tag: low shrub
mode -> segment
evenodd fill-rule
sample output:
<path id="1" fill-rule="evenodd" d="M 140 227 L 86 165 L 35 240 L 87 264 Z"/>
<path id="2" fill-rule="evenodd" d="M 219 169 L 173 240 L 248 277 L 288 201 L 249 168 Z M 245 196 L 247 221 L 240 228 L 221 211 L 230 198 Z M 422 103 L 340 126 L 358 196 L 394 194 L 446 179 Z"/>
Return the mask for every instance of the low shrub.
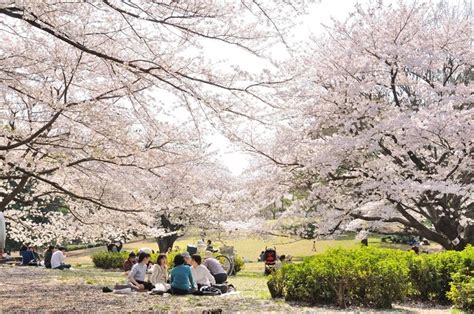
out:
<path id="1" fill-rule="evenodd" d="M 352 305 L 362 305 L 377 308 L 389 308 L 393 301 L 401 300 L 406 293 L 409 280 L 409 272 L 408 265 L 398 262 L 397 252 L 387 249 L 362 248 L 357 250 L 345 250 L 341 249 L 331 250 L 324 254 L 315 256 L 306 260 L 301 264 L 289 265 L 282 270 L 283 275 L 276 274 L 272 277 L 273 281 L 277 280 L 279 275 L 285 284 L 275 283 L 279 290 L 283 290 L 287 300 L 295 300 L 321 304 L 335 304 L 343 308 Z"/>
<path id="2" fill-rule="evenodd" d="M 444 304 L 450 303 L 447 294 L 450 289 L 450 284 L 453 279 L 453 274 L 465 268 L 474 269 L 474 247 L 469 246 L 461 252 L 453 251 L 448 251 L 431 254 L 421 254 L 411 259 L 409 265 L 412 288 L 409 295 L 410 299 L 421 301 L 429 301 Z"/>
<path id="3" fill-rule="evenodd" d="M 450 290 L 447 294 L 448 299 L 458 308 L 463 310 L 470 311 L 474 310 L 474 270 L 467 267 L 453 274 L 452 278 L 452 282 L 450 284 Z"/>
<path id="4" fill-rule="evenodd" d="M 92 260 L 96 268 L 111 269 L 121 269 L 125 260 L 127 259 L 130 252 L 129 251 L 115 252 L 109 252 L 103 251 L 92 254 Z M 232 275 L 234 275 L 241 271 L 244 268 L 245 264 L 244 260 L 239 256 L 236 255 L 234 258 L 234 269 Z M 167 258 L 169 269 L 173 268 L 173 262 L 176 255 L 183 253 L 174 251 L 167 254 Z M 152 263 L 156 263 L 159 253 L 152 253 L 150 259 Z M 138 255 L 138 251 L 134 252 Z"/>
<path id="5" fill-rule="evenodd" d="M 80 250 L 84 249 L 97 247 L 104 246 L 104 244 L 100 243 L 87 243 L 83 244 L 69 244 L 65 246 L 67 250 L 67 251 L 71 251 Z"/>
<path id="6" fill-rule="evenodd" d="M 412 251 L 407 252 L 398 250 L 365 247 L 353 250 L 334 249 L 322 254 L 311 257 L 298 264 L 288 264 L 269 278 L 268 286 L 273 297 L 284 296 L 287 300 L 307 302 L 317 304 L 334 304 L 342 308 L 360 305 L 375 308 L 390 308 L 393 301 L 399 301 L 409 298 L 414 300 L 433 301 L 440 303 L 464 299 L 466 294 L 472 293 L 471 271 L 474 270 L 474 248 L 468 247 L 462 252 L 445 252 L 430 254 L 415 255 Z M 458 302 L 460 307 L 467 308 L 463 302 Z M 462 274 L 456 276 L 452 274 L 464 270 Z M 455 278 L 460 283 L 453 283 Z"/>
<path id="7" fill-rule="evenodd" d="M 235 255 L 234 258 L 234 266 L 233 271 L 231 275 L 235 275 L 242 270 L 243 270 L 245 266 L 245 262 L 243 258 L 238 255 Z"/>
<path id="8" fill-rule="evenodd" d="M 129 252 L 108 252 L 104 251 L 102 252 L 98 252 L 93 254 L 91 258 L 96 268 L 111 269 L 119 269 L 123 267 L 124 261 L 128 258 Z"/>

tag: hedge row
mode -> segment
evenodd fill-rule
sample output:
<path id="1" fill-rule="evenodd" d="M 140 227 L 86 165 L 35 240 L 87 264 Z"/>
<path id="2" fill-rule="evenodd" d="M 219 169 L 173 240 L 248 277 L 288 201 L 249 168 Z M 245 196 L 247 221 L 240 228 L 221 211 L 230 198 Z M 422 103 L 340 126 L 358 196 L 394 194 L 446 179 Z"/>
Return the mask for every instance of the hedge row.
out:
<path id="1" fill-rule="evenodd" d="M 343 308 L 354 305 L 376 308 L 390 308 L 393 302 L 405 300 L 430 301 L 444 304 L 451 302 L 462 308 L 472 308 L 474 304 L 473 298 L 474 284 L 472 277 L 474 269 L 474 247 L 469 247 L 460 253 L 452 251 L 430 254 L 416 255 L 412 252 L 388 249 L 380 249 L 367 247 L 351 250 L 339 249 L 334 249 L 322 254 L 305 259 L 303 263 L 286 265 L 279 271 L 270 277 L 268 285 L 273 297 L 284 297 L 288 300 L 309 302 L 316 304 L 334 304 Z"/>
<path id="2" fill-rule="evenodd" d="M 124 261 L 127 259 L 130 252 L 125 251 L 119 252 L 111 252 L 103 251 L 92 254 L 92 260 L 95 266 L 95 267 L 105 269 L 122 269 Z M 243 269 L 245 264 L 243 259 L 239 256 L 235 256 L 234 263 L 234 270 L 233 275 L 234 275 Z M 168 264 L 172 269 L 174 257 L 181 252 L 172 252 L 167 254 Z M 155 264 L 160 253 L 151 254 L 151 261 Z"/>
<path id="3" fill-rule="evenodd" d="M 125 261 L 128 257 L 130 252 L 129 251 L 115 252 L 101 251 L 103 252 L 97 252 L 92 255 L 92 260 L 95 266 L 95 267 L 105 269 L 122 269 Z M 173 265 L 174 256 L 180 253 L 177 252 L 172 252 L 167 255 L 168 265 Z M 160 253 L 151 254 L 151 261 L 155 264 Z M 138 255 L 138 251 L 134 252 Z"/>

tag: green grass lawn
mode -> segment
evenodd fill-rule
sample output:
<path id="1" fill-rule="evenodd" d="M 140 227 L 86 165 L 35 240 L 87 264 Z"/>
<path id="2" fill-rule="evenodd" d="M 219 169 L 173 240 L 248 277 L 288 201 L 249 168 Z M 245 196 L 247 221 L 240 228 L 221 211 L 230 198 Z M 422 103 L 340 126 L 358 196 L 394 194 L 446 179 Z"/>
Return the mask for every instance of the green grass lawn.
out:
<path id="1" fill-rule="evenodd" d="M 357 248 L 361 243 L 350 236 L 336 240 L 319 240 L 315 242 L 316 253 L 313 249 L 313 240 L 299 240 L 283 237 L 255 237 L 224 240 L 224 244 L 234 246 L 238 254 L 246 260 L 245 268 L 235 276 L 229 277 L 229 283 L 233 284 L 242 298 L 251 298 L 251 303 L 253 307 L 259 308 L 259 302 L 272 302 L 278 307 L 289 306 L 283 300 L 272 300 L 267 287 L 267 277 L 263 275 L 264 267 L 264 262 L 257 262 L 258 254 L 267 247 L 275 247 L 279 255 L 284 254 L 293 256 L 296 263 L 307 256 L 321 253 L 330 248 Z M 107 271 L 95 268 L 92 263 L 90 256 L 94 253 L 106 249 L 105 246 L 70 252 L 67 260 L 76 270 L 72 272 L 63 271 L 57 280 L 72 283 L 83 283 L 99 287 L 106 286 L 112 287 L 117 283 L 126 283 L 126 277 L 124 272 L 116 271 Z M 142 240 L 124 244 L 123 250 L 130 251 L 146 247 L 158 251 L 158 246 L 154 240 Z M 369 246 L 387 246 L 402 249 L 408 249 L 407 245 L 394 245 L 382 243 L 378 237 L 369 238 Z M 183 251 L 187 245 L 196 243 L 197 237 L 190 236 L 182 238 L 174 244 Z M 198 306 L 202 300 L 189 295 L 186 299 L 187 306 Z M 160 303 L 158 310 L 170 310 L 169 305 Z M 219 247 L 222 243 L 215 242 L 215 247 Z M 245 311 L 251 308 L 239 309 Z M 235 306 L 239 307 L 237 302 Z"/>
<path id="2" fill-rule="evenodd" d="M 313 240 L 295 239 L 284 237 L 271 237 L 258 237 L 230 239 L 224 241 L 225 245 L 234 246 L 236 252 L 248 262 L 256 262 L 261 251 L 268 247 L 275 247 L 279 255 L 285 254 L 293 256 L 295 260 L 300 260 L 304 257 L 309 256 L 323 252 L 329 248 L 335 248 L 339 247 L 348 248 L 355 248 L 360 246 L 360 242 L 352 237 L 347 237 L 343 239 L 333 240 L 316 240 L 316 252 L 313 251 Z M 68 261 L 73 264 L 92 265 L 90 257 L 94 252 L 106 250 L 105 246 L 77 251 L 73 251 L 69 253 Z M 156 242 L 152 240 L 144 240 L 140 241 L 136 241 L 124 244 L 123 250 L 131 251 L 146 247 L 158 251 L 158 247 Z M 191 236 L 189 237 L 184 237 L 175 242 L 175 247 L 178 246 L 183 252 L 188 244 L 195 244 L 199 238 Z M 369 238 L 369 246 L 387 246 L 387 244 L 381 242 L 379 237 Z M 408 249 L 409 247 L 405 245 L 396 245 L 388 244 L 389 247 L 394 247 L 402 249 Z M 214 242 L 215 247 L 221 246 L 222 242 Z"/>
<path id="3" fill-rule="evenodd" d="M 353 239 L 331 240 L 322 240 L 316 241 L 316 252 L 312 251 L 313 245 L 313 240 L 296 240 L 285 237 L 253 237 L 227 240 L 223 243 L 233 246 L 239 255 L 245 258 L 246 262 L 244 269 L 237 276 L 231 277 L 229 281 L 236 286 L 238 290 L 243 296 L 256 297 L 260 299 L 271 299 L 266 285 L 267 279 L 263 274 L 264 266 L 264 262 L 257 262 L 258 254 L 267 247 L 276 247 L 278 254 L 292 255 L 297 260 L 307 256 L 324 252 L 326 249 L 338 247 L 351 248 L 359 246 L 359 241 Z M 100 247 L 70 252 L 67 261 L 72 264 L 76 271 L 63 273 L 60 280 L 70 281 L 79 280 L 89 284 L 107 286 L 112 286 L 116 283 L 121 283 L 126 281 L 125 273 L 116 271 L 106 271 L 94 268 L 90 257 L 93 253 L 107 249 L 104 247 Z M 158 250 L 156 242 L 152 240 L 144 240 L 142 241 L 136 241 L 124 244 L 123 250 L 136 250 L 145 247 Z M 188 244 L 194 244 L 199 238 L 190 236 L 192 237 L 184 237 L 174 244 L 184 250 Z M 379 245 L 381 241 L 377 238 L 370 238 L 369 245 Z M 222 243 L 215 243 L 217 248 Z"/>
<path id="4" fill-rule="evenodd" d="M 230 278 L 230 282 L 235 285 L 242 296 L 255 297 L 261 299 L 271 299 L 266 285 L 267 279 L 263 274 L 264 266 L 264 262 L 257 262 L 258 254 L 267 247 L 276 247 L 278 254 L 288 254 L 298 258 L 315 254 L 312 250 L 313 245 L 313 241 L 309 240 L 294 240 L 290 238 L 282 237 L 275 237 L 259 238 L 256 237 L 252 238 L 246 238 L 234 239 L 225 241 L 225 244 L 234 246 L 238 254 L 247 260 L 244 270 L 236 276 Z M 88 249 L 69 252 L 68 262 L 71 263 L 76 270 L 75 272 L 64 272 L 61 277 L 61 280 L 68 281 L 81 281 L 88 284 L 107 286 L 112 286 L 116 283 L 121 283 L 126 281 L 125 273 L 116 271 L 107 271 L 94 268 L 90 257 L 93 253 L 107 249 L 103 247 Z M 328 240 L 316 241 L 316 253 L 322 252 L 328 248 L 333 247 L 355 247 L 359 245 L 357 240 L 350 239 L 345 240 Z M 150 248 L 154 250 L 159 250 L 156 242 L 152 240 L 144 240 L 124 244 L 123 250 L 134 250 L 146 247 Z M 184 237 L 174 244 L 184 250 L 188 244 L 194 244 L 199 239 L 196 237 Z M 371 239 L 370 243 L 375 244 L 379 242 L 378 239 Z M 214 243 L 218 247 L 222 243 Z"/>

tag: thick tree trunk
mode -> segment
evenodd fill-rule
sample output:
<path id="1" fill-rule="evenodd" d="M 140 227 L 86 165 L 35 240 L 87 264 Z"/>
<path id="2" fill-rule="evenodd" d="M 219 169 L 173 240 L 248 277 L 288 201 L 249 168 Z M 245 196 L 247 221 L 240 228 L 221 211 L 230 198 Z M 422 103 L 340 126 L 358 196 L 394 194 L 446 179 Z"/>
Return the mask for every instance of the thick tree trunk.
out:
<path id="1" fill-rule="evenodd" d="M 184 225 L 180 224 L 176 224 L 171 222 L 166 215 L 161 215 L 160 218 L 161 222 L 161 226 L 168 232 L 175 232 L 165 236 L 158 237 L 156 240 L 159 247 L 160 253 L 167 253 L 170 248 L 172 249 L 175 241 L 178 239 L 181 233 L 179 232 L 184 229 Z"/>
<path id="2" fill-rule="evenodd" d="M 157 238 L 156 240 L 159 248 L 160 253 L 167 253 L 169 249 L 172 249 L 174 244 L 178 237 L 177 233 L 172 235 L 166 236 Z"/>

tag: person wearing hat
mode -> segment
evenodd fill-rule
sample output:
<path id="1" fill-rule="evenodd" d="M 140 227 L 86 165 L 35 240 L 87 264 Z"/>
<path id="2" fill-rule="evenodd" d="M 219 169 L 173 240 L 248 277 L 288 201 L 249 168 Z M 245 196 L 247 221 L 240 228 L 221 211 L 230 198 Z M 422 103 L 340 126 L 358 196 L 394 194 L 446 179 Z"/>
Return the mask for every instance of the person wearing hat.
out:
<path id="1" fill-rule="evenodd" d="M 192 262 L 191 256 L 189 252 L 185 252 L 181 254 L 184 259 L 186 265 L 191 266 L 191 260 Z"/>
<path id="2" fill-rule="evenodd" d="M 215 279 L 216 283 L 217 284 L 221 284 L 226 282 L 227 278 L 227 274 L 225 270 L 218 260 L 214 257 L 212 252 L 210 251 L 206 251 L 205 256 L 205 260 L 203 264 L 210 272 Z"/>
<path id="3" fill-rule="evenodd" d="M 124 262 L 123 269 L 127 272 L 131 270 L 133 266 L 136 262 L 136 255 L 132 250 L 129 255 L 127 260 Z"/>

